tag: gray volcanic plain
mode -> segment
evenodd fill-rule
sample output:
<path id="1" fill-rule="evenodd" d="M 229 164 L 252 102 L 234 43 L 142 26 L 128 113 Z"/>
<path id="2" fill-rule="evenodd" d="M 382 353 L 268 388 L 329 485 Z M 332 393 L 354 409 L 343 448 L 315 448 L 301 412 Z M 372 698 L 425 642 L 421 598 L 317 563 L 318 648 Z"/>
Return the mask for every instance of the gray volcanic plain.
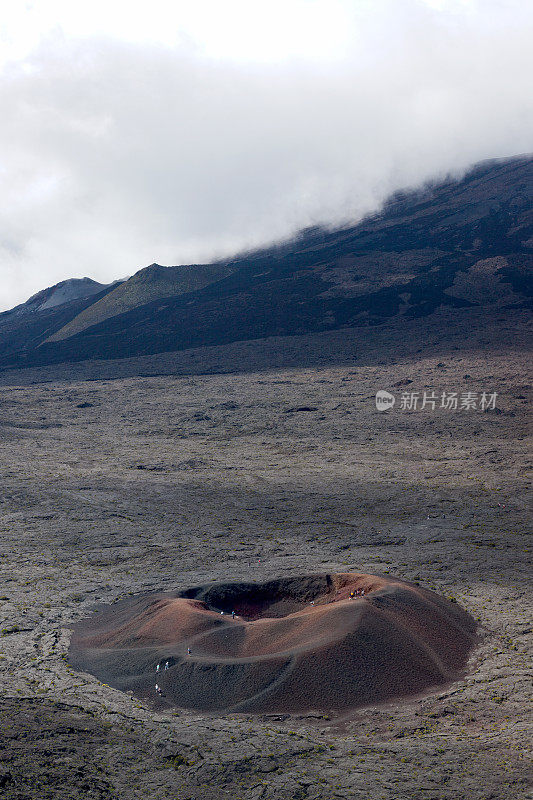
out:
<path id="1" fill-rule="evenodd" d="M 116 800 L 328 800 L 335 798 L 365 800 L 521 800 L 528 792 L 527 742 L 531 740 L 527 704 L 530 685 L 531 599 L 527 545 L 530 445 L 527 439 L 527 329 L 520 311 L 476 325 L 456 327 L 452 310 L 413 323 L 408 338 L 392 327 L 258 341 L 120 361 L 44 367 L 0 373 L 1 482 L 0 713 L 0 795 L 7 800 L 46 798 Z M 182 708 L 155 694 L 140 697 L 72 664 L 69 648 L 73 632 L 103 604 L 126 608 L 147 593 L 185 593 L 193 587 L 287 581 L 303 576 L 350 574 L 396 577 L 429 590 L 476 620 L 478 639 L 461 676 L 408 697 L 372 700 L 349 710 L 198 710 Z M 401 408 L 402 392 L 422 392 L 497 393 L 496 409 Z M 379 413 L 373 399 L 380 388 L 395 394 L 396 405 Z"/>

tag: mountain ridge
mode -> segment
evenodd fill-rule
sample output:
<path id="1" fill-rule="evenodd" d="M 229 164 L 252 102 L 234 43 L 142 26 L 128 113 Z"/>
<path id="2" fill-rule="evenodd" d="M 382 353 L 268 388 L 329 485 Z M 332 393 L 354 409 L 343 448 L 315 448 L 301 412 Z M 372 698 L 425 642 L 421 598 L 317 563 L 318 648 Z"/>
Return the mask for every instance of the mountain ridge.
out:
<path id="1" fill-rule="evenodd" d="M 189 265 L 165 267 L 155 263 L 138 271 L 129 279 L 114 289 L 82 312 L 63 328 L 50 337 L 45 341 L 57 341 L 67 338 L 109 318 L 161 297 L 171 296 L 198 289 L 228 274 L 228 269 L 222 265 Z"/>
<path id="2" fill-rule="evenodd" d="M 305 230 L 291 240 L 207 265 L 168 267 L 152 264 L 114 289 L 105 293 L 50 328 L 29 346 L 12 341 L 11 350 L 0 357 L 0 367 L 40 365 L 81 360 L 128 357 L 259 338 L 313 333 L 347 327 L 374 326 L 397 319 L 408 329 L 410 320 L 432 314 L 440 307 L 501 309 L 529 307 L 531 294 L 533 159 L 529 156 L 478 164 L 460 180 L 449 179 L 411 192 L 395 193 L 379 212 L 356 224 L 335 228 L 315 227 Z M 0 344 L 4 337 L 0 323 Z"/>
<path id="3" fill-rule="evenodd" d="M 38 291 L 24 302 L 10 309 L 0 313 L 0 317 L 6 315 L 34 313 L 50 309 L 72 301 L 89 297 L 100 292 L 111 284 L 102 284 L 88 277 L 66 279 L 44 289 Z"/>

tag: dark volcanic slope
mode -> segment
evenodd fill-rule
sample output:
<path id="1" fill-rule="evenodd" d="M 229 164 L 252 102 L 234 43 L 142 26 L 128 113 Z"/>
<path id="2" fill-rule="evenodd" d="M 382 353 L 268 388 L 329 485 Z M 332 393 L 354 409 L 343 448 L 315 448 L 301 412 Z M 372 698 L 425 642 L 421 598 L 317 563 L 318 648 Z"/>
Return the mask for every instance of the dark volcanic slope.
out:
<path id="1" fill-rule="evenodd" d="M 56 332 L 85 309 L 107 294 L 113 288 L 108 286 L 98 293 L 83 297 L 74 299 L 49 308 L 31 307 L 31 299 L 26 303 L 11 310 L 0 313 L 0 359 L 7 360 L 15 354 L 15 358 L 20 359 L 21 364 L 25 363 L 27 355 L 37 348 L 46 338 Z"/>
<path id="2" fill-rule="evenodd" d="M 50 342 L 67 338 L 105 320 L 159 299 L 192 292 L 202 288 L 230 274 L 232 270 L 228 265 L 188 265 L 177 267 L 165 267 L 154 264 L 142 269 L 129 279 L 115 287 L 112 291 L 101 298 L 79 314 L 63 328 L 49 338 Z"/>
<path id="3" fill-rule="evenodd" d="M 459 181 L 447 181 L 417 192 L 394 196 L 380 213 L 354 226 L 332 231 L 315 228 L 304 232 L 292 242 L 239 257 L 222 265 L 229 274 L 191 291 L 154 300 L 102 320 L 87 328 L 75 320 L 61 333 L 77 332 L 59 341 L 40 341 L 37 348 L 24 341 L 22 348 L 0 358 L 0 366 L 30 366 L 91 358 L 115 358 L 169 351 L 263 337 L 318 332 L 348 326 L 375 325 L 397 318 L 408 330 L 410 319 L 429 315 L 442 305 L 458 308 L 480 306 L 490 312 L 527 306 L 531 293 L 529 275 L 533 237 L 531 203 L 533 186 L 531 157 L 481 164 Z"/>
<path id="4" fill-rule="evenodd" d="M 73 667 L 91 672 L 108 684 L 146 696 L 160 690 L 165 701 L 184 707 L 223 712 L 232 711 L 261 712 L 268 711 L 343 710 L 415 693 L 450 681 L 462 674 L 475 638 L 476 623 L 465 611 L 440 596 L 399 579 L 363 574 L 340 573 L 274 580 L 264 584 L 230 584 L 201 587 L 177 595 L 159 594 L 121 601 L 76 626 L 71 642 L 70 656 Z"/>

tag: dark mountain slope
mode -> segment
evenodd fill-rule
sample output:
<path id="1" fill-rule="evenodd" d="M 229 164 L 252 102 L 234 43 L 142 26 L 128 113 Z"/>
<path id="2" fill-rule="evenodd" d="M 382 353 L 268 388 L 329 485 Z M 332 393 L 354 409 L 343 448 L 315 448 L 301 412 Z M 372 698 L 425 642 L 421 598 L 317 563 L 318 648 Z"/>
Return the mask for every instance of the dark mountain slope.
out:
<path id="1" fill-rule="evenodd" d="M 107 319 L 158 299 L 197 290 L 229 274 L 231 270 L 228 266 L 216 264 L 210 265 L 191 265 L 168 267 L 153 264 L 137 272 L 130 278 L 117 286 L 110 292 L 82 312 L 61 330 L 49 338 L 53 341 L 58 341 L 69 337 Z"/>
<path id="2" fill-rule="evenodd" d="M 94 324 L 156 299 L 202 287 L 210 282 L 230 273 L 232 268 L 222 265 L 209 265 L 168 267 L 152 264 L 128 279 L 104 285 L 87 278 L 67 280 L 39 292 L 23 304 L 0 314 L 0 359 L 8 359 L 15 353 L 23 359 L 44 341 L 65 338 Z"/>
<path id="3" fill-rule="evenodd" d="M 30 352 L 49 336 L 58 330 L 87 307 L 106 294 L 112 287 L 105 287 L 101 292 L 60 304 L 49 308 L 21 311 L 22 305 L 0 314 L 0 359 L 8 359 L 12 354 Z"/>
<path id="4" fill-rule="evenodd" d="M 4 357 L 0 362 L 4 366 L 38 365 L 91 358 L 112 358 L 153 353 L 276 335 L 290 335 L 330 330 L 344 326 L 376 325 L 393 320 L 402 324 L 407 336 L 410 320 L 430 314 L 441 306 L 463 307 L 480 306 L 489 314 L 498 309 L 523 307 L 528 303 L 533 238 L 531 205 L 533 181 L 531 157 L 480 164 L 460 181 L 447 180 L 418 192 L 398 194 L 387 203 L 382 212 L 354 226 L 335 230 L 315 228 L 305 231 L 293 241 L 240 256 L 224 264 L 230 274 L 197 290 L 156 300 L 107 319 L 68 338 Z"/>

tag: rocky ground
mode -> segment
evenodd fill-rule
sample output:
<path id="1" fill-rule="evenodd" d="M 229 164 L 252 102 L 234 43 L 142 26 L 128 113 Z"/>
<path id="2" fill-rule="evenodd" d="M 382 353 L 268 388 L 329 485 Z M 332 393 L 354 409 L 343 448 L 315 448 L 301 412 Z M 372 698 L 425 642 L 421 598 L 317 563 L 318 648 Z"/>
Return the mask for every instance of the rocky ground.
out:
<path id="1" fill-rule="evenodd" d="M 527 528 L 528 448 L 526 411 L 528 394 L 522 350 L 507 344 L 496 349 L 426 349 L 411 356 L 402 352 L 339 364 L 250 369 L 225 374 L 171 375 L 92 380 L 47 372 L 47 382 L 31 384 L 28 374 L 12 375 L 0 388 L 1 479 L 0 638 L 0 796 L 7 799 L 62 798 L 294 800 L 353 798 L 360 800 L 505 800 L 527 796 L 527 707 L 531 606 L 528 581 Z M 69 626 L 89 613 L 93 605 L 140 591 L 178 589 L 215 580 L 256 580 L 328 570 L 390 573 L 420 583 L 458 601 L 479 620 L 482 638 L 465 679 L 439 692 L 338 717 L 311 713 L 295 716 L 212 715 L 153 707 L 74 671 L 68 664 Z M 496 410 L 401 410 L 401 392 L 425 392 L 498 392 Z M 373 396 L 382 387 L 397 395 L 395 408 L 378 413 Z M 269 343 L 258 343 L 265 363 Z"/>

